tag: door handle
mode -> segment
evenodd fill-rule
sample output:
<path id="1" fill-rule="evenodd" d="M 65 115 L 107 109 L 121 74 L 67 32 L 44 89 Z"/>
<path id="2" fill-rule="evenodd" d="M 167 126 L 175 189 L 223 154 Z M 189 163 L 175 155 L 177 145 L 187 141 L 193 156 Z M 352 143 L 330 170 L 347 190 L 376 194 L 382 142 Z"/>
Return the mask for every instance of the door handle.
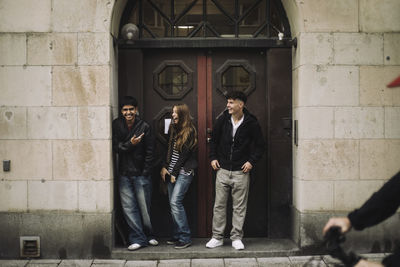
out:
<path id="1" fill-rule="evenodd" d="M 209 143 L 211 142 L 211 138 L 212 130 L 211 128 L 206 128 L 206 133 L 207 139 L 206 137 L 206 142 Z"/>

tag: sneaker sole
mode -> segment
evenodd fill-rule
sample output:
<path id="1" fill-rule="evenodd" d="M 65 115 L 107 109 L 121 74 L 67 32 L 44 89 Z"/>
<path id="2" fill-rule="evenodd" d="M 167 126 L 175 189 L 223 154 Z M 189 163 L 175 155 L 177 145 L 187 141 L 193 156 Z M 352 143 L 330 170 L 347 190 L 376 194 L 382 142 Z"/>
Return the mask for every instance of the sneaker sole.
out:
<path id="1" fill-rule="evenodd" d="M 212 246 L 207 246 L 206 244 L 206 248 L 212 249 L 215 248 L 222 246 L 223 246 L 223 242 L 222 244 L 219 244 L 215 246 L 210 247 Z"/>
<path id="2" fill-rule="evenodd" d="M 176 246 L 173 248 L 178 249 L 183 249 L 188 247 L 191 246 L 191 243 L 189 243 L 183 246 Z"/>

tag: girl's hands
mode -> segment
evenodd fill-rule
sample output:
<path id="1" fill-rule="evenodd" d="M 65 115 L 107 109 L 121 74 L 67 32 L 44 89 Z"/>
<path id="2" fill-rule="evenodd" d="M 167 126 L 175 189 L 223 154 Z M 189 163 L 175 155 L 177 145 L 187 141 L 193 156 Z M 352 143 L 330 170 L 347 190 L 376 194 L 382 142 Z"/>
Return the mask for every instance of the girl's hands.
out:
<path id="1" fill-rule="evenodd" d="M 163 181 L 165 182 L 165 175 L 170 173 L 168 171 L 164 166 L 161 170 L 160 174 Z M 172 181 L 172 176 L 171 179 Z"/>

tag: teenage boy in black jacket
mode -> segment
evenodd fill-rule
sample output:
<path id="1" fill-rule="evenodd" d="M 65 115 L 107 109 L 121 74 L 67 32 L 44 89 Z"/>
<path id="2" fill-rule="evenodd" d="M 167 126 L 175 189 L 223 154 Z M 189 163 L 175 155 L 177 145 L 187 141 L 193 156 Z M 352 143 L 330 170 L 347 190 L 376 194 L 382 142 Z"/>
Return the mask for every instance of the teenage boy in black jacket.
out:
<path id="1" fill-rule="evenodd" d="M 232 224 L 232 229 L 230 235 L 232 242 L 232 247 L 238 250 L 245 249 L 242 242 L 243 234 L 243 226 L 245 219 L 249 189 L 250 173 L 255 164 L 263 156 L 265 144 L 260 126 L 255 116 L 249 113 L 244 107 L 247 97 L 243 92 L 237 91 L 233 91 L 227 95 L 227 110 L 219 117 L 214 125 L 210 149 L 211 166 L 216 172 L 216 194 L 213 215 L 212 238 L 206 245 L 207 248 L 214 248 L 223 245 L 223 237 L 226 224 L 226 207 L 229 194 L 231 194 L 233 207 Z"/>
<path id="2" fill-rule="evenodd" d="M 367 227 L 375 225 L 383 221 L 394 214 L 400 205 L 400 171 L 396 175 L 391 178 L 388 182 L 384 184 L 382 188 L 371 196 L 360 208 L 353 211 L 346 217 L 341 217 L 331 218 L 324 227 L 323 231 L 324 235 L 331 227 L 336 226 L 340 227 L 342 233 L 348 232 L 352 227 L 357 230 L 362 230 Z M 389 267 L 396 267 L 400 266 L 400 248 L 396 248 L 395 253 L 385 258 L 382 262 L 383 265 Z M 358 264 L 354 267 L 377 267 L 382 265 L 378 263 L 371 262 L 364 260 L 360 260 Z"/>
<path id="3" fill-rule="evenodd" d="M 150 209 L 152 189 L 151 171 L 152 167 L 154 145 L 150 126 L 137 115 L 138 109 L 137 99 L 127 96 L 121 100 L 121 116 L 114 120 L 112 124 L 112 139 L 113 151 L 118 154 L 119 189 L 122 207 L 124 216 L 129 227 L 129 234 L 128 238 L 130 243 L 128 250 L 135 250 L 148 245 L 158 245 L 158 241 L 153 238 L 153 231 L 150 216 Z"/>

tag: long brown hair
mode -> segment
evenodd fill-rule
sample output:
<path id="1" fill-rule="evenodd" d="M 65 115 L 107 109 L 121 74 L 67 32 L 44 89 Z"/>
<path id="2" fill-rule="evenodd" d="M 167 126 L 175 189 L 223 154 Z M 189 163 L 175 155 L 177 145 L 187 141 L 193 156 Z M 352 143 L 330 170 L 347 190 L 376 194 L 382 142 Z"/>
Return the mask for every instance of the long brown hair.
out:
<path id="1" fill-rule="evenodd" d="M 176 141 L 176 149 L 180 152 L 182 152 L 182 146 L 188 141 L 190 142 L 186 145 L 192 150 L 197 144 L 197 132 L 190 115 L 190 110 L 186 104 L 178 104 L 174 106 L 176 108 L 178 117 L 178 121 L 177 125 L 173 125 L 173 130 L 172 134 L 175 135 Z"/>

